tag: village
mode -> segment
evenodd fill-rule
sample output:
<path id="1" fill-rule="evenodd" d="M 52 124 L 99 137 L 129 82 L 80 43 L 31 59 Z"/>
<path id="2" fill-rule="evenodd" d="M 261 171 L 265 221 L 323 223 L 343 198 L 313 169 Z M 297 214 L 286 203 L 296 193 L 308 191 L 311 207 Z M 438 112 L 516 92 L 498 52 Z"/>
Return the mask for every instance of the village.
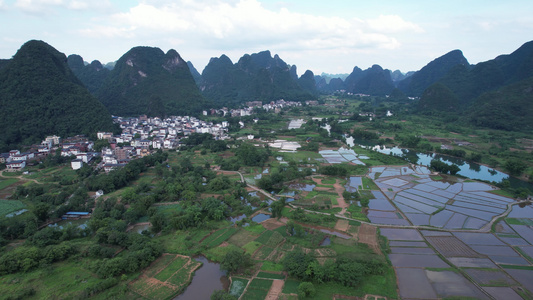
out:
<path id="1" fill-rule="evenodd" d="M 72 169 L 76 170 L 98 158 L 102 158 L 96 168 L 102 169 L 107 173 L 113 170 L 124 166 L 132 159 L 144 157 L 159 149 L 174 150 L 179 149 L 181 139 L 193 133 L 204 133 L 211 134 L 216 140 L 224 140 L 229 138 L 228 132 L 229 122 L 225 121 L 218 123 L 208 122 L 192 116 L 170 116 L 166 118 L 155 117 L 151 118 L 144 115 L 137 117 L 123 117 L 113 116 L 113 122 L 119 124 L 123 132 L 119 135 L 115 135 L 111 132 L 97 132 L 97 139 L 106 141 L 109 143 L 100 149 L 96 149 L 95 142 L 82 135 L 72 137 L 62 138 L 56 135 L 48 136 L 38 145 L 31 145 L 27 151 L 23 152 L 16 149 L 6 153 L 0 153 L 0 164 L 5 164 L 7 172 L 22 171 L 28 165 L 37 164 L 49 155 L 57 153 L 65 157 L 73 157 L 71 164 Z M 280 112 L 284 109 L 303 105 L 299 102 L 285 101 L 281 99 L 264 104 L 260 101 L 247 102 L 247 107 L 236 109 L 212 109 L 201 112 L 204 116 L 213 115 L 238 117 L 254 115 L 254 108 L 259 107 L 267 111 Z M 239 122 L 240 127 L 244 127 L 244 122 Z M 316 105 L 316 103 L 310 103 L 307 105 Z"/>

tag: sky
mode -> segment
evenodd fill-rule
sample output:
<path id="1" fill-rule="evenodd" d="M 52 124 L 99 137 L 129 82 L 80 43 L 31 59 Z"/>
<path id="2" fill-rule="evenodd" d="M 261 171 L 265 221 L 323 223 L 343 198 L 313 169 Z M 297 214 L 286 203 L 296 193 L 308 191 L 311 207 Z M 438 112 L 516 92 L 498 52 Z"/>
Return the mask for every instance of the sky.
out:
<path id="1" fill-rule="evenodd" d="M 24 43 L 33 39 L 45 41 L 62 53 L 81 55 L 87 63 L 97 59 L 104 64 L 115 61 L 135 46 L 158 47 L 165 52 L 174 48 L 186 61 L 191 61 L 200 73 L 211 59 L 226 54 L 235 64 L 242 55 L 270 50 L 272 55 L 277 54 L 287 63 L 296 66 L 300 75 L 309 70 L 318 75 L 323 72 L 333 74 L 350 73 L 355 66 L 365 70 L 375 64 L 387 69 L 405 72 L 419 70 L 433 59 L 459 48 L 471 64 L 492 59 L 501 54 L 509 54 L 533 38 L 533 1 L 529 0 L 418 0 L 381 0 L 377 1 L 343 0 L 316 1 L 312 0 L 140 0 L 0 0 L 0 58 L 11 58 Z"/>

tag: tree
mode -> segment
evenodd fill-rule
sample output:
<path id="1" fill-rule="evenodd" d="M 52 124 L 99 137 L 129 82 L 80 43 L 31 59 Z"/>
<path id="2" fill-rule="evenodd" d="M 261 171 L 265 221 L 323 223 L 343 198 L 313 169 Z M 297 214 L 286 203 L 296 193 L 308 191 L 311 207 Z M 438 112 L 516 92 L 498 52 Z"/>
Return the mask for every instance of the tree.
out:
<path id="1" fill-rule="evenodd" d="M 223 290 L 218 290 L 214 291 L 210 298 L 212 300 L 235 300 L 239 299 L 228 292 L 227 292 Z"/>
<path id="2" fill-rule="evenodd" d="M 284 197 L 277 201 L 275 201 L 271 204 L 271 208 L 272 216 L 273 218 L 280 217 L 281 217 L 282 213 L 282 211 L 286 203 L 286 198 Z"/>
<path id="3" fill-rule="evenodd" d="M 510 173 L 512 175 L 516 176 L 520 176 L 522 173 L 527 167 L 527 165 L 521 160 L 516 158 L 512 158 L 507 161 L 506 162 L 504 166 Z"/>
<path id="4" fill-rule="evenodd" d="M 233 249 L 227 253 L 222 261 L 220 265 L 221 269 L 228 271 L 229 273 L 233 273 L 242 268 L 245 268 L 251 265 L 251 258 L 249 254 L 246 254 L 239 250 Z"/>
<path id="5" fill-rule="evenodd" d="M 314 286 L 311 282 L 302 282 L 298 287 L 298 297 L 299 299 L 304 298 L 308 298 L 312 297 L 316 294 L 316 290 Z"/>

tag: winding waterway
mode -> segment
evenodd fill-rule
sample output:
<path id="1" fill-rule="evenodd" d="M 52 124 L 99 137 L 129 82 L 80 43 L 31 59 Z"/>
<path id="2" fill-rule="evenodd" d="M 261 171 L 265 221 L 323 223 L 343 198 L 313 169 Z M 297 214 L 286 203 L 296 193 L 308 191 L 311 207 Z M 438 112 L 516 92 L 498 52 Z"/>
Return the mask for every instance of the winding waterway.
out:
<path id="1" fill-rule="evenodd" d="M 459 166 L 460 170 L 457 174 L 470 179 L 481 180 L 491 182 L 499 183 L 505 180 L 509 180 L 511 187 L 516 188 L 525 187 L 532 191 L 533 191 L 533 184 L 523 181 L 497 170 L 492 169 L 486 166 L 471 162 L 469 162 L 463 159 L 446 155 L 433 153 L 427 154 L 414 151 L 413 150 L 396 147 L 389 148 L 384 146 L 374 145 L 364 145 L 352 137 L 346 137 L 346 142 L 348 146 L 352 147 L 357 144 L 363 147 L 385 154 L 390 154 L 405 157 L 411 162 L 420 165 L 429 166 L 432 159 L 437 159 L 450 165 L 455 164 Z"/>

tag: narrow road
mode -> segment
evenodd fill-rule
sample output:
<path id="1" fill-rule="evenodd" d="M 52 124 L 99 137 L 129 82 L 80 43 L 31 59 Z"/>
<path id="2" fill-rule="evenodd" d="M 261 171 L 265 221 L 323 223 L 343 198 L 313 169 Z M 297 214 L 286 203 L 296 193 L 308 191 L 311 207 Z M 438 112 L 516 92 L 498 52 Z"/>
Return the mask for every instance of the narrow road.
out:
<path id="1" fill-rule="evenodd" d="M 338 218 L 354 221 L 364 224 L 374 226 L 380 228 L 402 228 L 407 229 L 430 230 L 434 230 L 450 232 L 469 232 L 486 233 L 490 231 L 494 223 L 500 219 L 507 216 L 511 211 L 513 205 L 517 205 L 523 203 L 530 203 L 526 200 L 524 201 L 519 201 L 507 204 L 507 208 L 506 211 L 499 215 L 493 217 L 489 223 L 485 224 L 482 228 L 478 229 L 452 229 L 438 228 L 429 226 L 419 225 L 402 225 L 382 224 L 378 224 L 359 220 L 347 217 L 342 214 L 343 212 L 334 215 Z M 239 174 L 241 178 L 241 181 L 247 184 L 247 186 L 263 194 L 270 199 L 276 201 L 279 199 L 274 198 L 271 194 L 258 187 L 252 185 L 248 183 L 244 180 L 243 174 L 238 171 L 222 171 L 234 174 Z M 306 212 L 310 213 L 326 215 L 330 215 L 330 213 L 319 212 L 306 209 L 302 209 Z M 287 203 L 290 207 L 295 209 L 298 208 L 291 203 Z"/>
<path id="2" fill-rule="evenodd" d="M 44 184 L 38 181 L 34 179 L 30 179 L 22 177 L 24 175 L 14 176 L 7 176 L 3 175 L 3 174 L 5 170 L 1 170 L 3 171 L 0 171 L 0 177 L 7 178 L 15 178 L 26 181 L 32 181 L 36 183 L 37 184 Z"/>

